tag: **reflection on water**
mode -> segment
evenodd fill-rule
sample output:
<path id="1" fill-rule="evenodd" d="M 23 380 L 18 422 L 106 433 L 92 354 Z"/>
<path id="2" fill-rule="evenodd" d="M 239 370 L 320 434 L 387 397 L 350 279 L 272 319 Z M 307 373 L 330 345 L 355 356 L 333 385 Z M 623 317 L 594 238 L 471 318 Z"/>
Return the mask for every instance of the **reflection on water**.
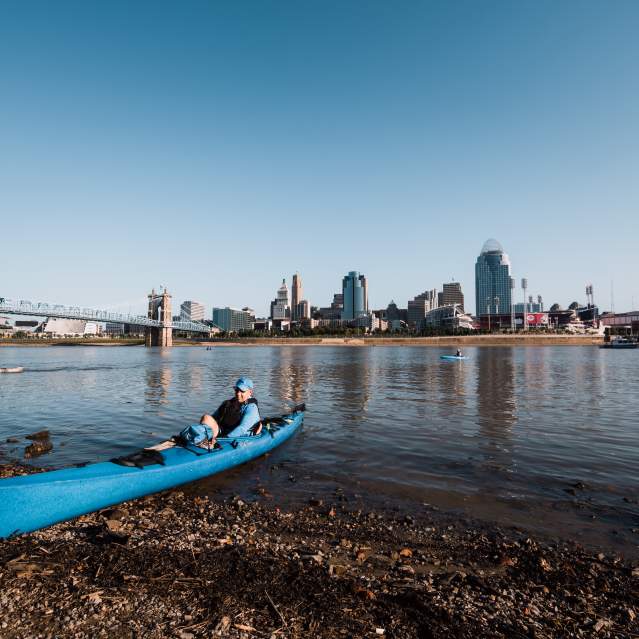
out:
<path id="1" fill-rule="evenodd" d="M 477 358 L 478 367 L 477 378 L 477 415 L 479 448 L 483 455 L 483 465 L 489 478 L 491 472 L 511 472 L 513 464 L 513 428 L 516 423 L 516 403 L 514 373 L 511 348 L 497 348 L 495 349 L 478 349 Z"/>
<path id="2" fill-rule="evenodd" d="M 145 400 L 148 405 L 153 408 L 159 405 L 170 404 L 170 394 L 169 394 L 172 376 L 170 364 L 166 362 L 162 362 L 158 368 L 150 368 L 146 370 L 147 388 L 145 395 Z M 181 381 L 184 382 L 183 378 Z"/>
<path id="3" fill-rule="evenodd" d="M 339 486 L 359 492 L 362 500 L 384 499 L 386 504 L 431 502 L 501 518 L 512 524 L 527 513 L 532 522 L 562 513 L 562 525 L 592 530 L 615 526 L 619 539 L 639 523 L 639 508 L 632 502 L 639 490 L 639 427 L 639 381 L 636 352 L 580 347 L 468 348 L 466 362 L 440 361 L 441 349 L 412 347 L 281 347 L 199 349 L 195 348 L 151 349 L 137 348 L 0 348 L 2 366 L 25 366 L 20 376 L 0 376 L 0 442 L 48 427 L 55 447 L 50 455 L 38 459 L 39 464 L 63 465 L 108 458 L 173 434 L 232 395 L 233 382 L 242 374 L 253 378 L 262 415 L 275 415 L 303 401 L 308 407 L 304 429 L 280 450 L 228 475 L 231 491 L 252 490 L 257 478 L 282 500 L 300 498 Z M 588 486 L 575 498 L 565 491 L 576 481 Z M 20 454 L 23 446 L 0 445 L 0 454 Z M 290 475 L 304 480 L 289 482 Z M 286 468 L 280 474 L 271 467 Z"/>
<path id="4" fill-rule="evenodd" d="M 280 356 L 268 372 L 268 391 L 271 396 L 279 397 L 283 405 L 290 407 L 306 402 L 308 391 L 314 382 L 313 377 L 313 368 L 309 361 L 309 349 L 296 347 L 282 347 Z"/>

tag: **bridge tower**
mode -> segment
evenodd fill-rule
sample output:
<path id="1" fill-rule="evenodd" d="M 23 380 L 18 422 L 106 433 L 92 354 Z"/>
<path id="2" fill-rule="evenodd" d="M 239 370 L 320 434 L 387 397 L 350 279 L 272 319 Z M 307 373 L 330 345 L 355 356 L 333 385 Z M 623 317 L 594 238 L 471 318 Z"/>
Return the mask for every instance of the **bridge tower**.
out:
<path id="1" fill-rule="evenodd" d="M 165 287 L 162 293 L 156 293 L 154 289 L 148 296 L 149 301 L 148 310 L 148 318 L 163 322 L 163 326 L 159 328 L 150 327 L 146 328 L 145 345 L 148 347 L 156 346 L 165 347 L 172 347 L 172 308 L 171 297 Z"/>

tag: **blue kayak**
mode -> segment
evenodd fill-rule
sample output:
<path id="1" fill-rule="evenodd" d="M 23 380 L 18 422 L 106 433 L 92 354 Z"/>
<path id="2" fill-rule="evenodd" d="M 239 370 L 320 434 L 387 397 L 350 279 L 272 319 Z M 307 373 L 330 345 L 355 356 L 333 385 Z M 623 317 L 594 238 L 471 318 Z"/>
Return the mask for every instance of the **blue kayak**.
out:
<path id="1" fill-rule="evenodd" d="M 303 423 L 304 409 L 302 404 L 291 413 L 272 420 L 264 420 L 266 424 L 260 435 L 217 439 L 218 445 L 210 450 L 190 445 L 173 445 L 163 450 L 146 449 L 130 456 L 84 466 L 8 478 L 0 480 L 0 539 L 30 532 L 104 508 L 200 479 L 239 465 L 262 455 L 278 446 L 291 437 Z"/>
<path id="2" fill-rule="evenodd" d="M 464 360 L 469 359 L 465 356 L 449 355 L 440 355 L 440 359 L 445 360 Z"/>

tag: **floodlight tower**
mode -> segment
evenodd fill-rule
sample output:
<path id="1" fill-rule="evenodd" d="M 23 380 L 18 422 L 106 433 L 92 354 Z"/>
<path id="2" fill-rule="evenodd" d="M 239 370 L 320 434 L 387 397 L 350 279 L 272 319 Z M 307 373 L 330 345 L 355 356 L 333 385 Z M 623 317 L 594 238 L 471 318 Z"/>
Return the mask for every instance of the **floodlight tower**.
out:
<path id="1" fill-rule="evenodd" d="M 523 328 L 525 332 L 528 326 L 527 321 L 527 315 L 528 311 L 527 306 L 527 296 L 526 298 L 527 293 L 528 283 L 527 278 L 521 278 L 521 287 L 524 292 L 524 299 Z"/>
<path id="2" fill-rule="evenodd" d="M 537 301 L 539 305 L 540 312 L 543 312 L 543 300 L 541 295 L 538 295 L 537 297 Z"/>
<path id="3" fill-rule="evenodd" d="M 511 315 L 511 331 L 514 332 L 515 328 L 515 306 L 514 302 L 515 294 L 514 295 L 516 285 L 515 283 L 515 279 L 511 278 L 510 282 L 511 292 L 511 309 L 510 307 Z"/>

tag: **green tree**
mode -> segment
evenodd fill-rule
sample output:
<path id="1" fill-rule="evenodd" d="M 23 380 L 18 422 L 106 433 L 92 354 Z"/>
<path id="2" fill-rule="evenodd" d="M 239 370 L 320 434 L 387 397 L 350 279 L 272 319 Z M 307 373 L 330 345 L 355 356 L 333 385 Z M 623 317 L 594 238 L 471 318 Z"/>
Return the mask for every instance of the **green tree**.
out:
<path id="1" fill-rule="evenodd" d="M 578 307 L 579 309 L 579 304 L 577 301 L 573 301 L 569 306 L 569 310 L 576 310 Z"/>
<path id="2" fill-rule="evenodd" d="M 558 303 L 554 303 L 550 308 L 550 312 L 556 312 L 562 310 L 560 305 Z"/>

